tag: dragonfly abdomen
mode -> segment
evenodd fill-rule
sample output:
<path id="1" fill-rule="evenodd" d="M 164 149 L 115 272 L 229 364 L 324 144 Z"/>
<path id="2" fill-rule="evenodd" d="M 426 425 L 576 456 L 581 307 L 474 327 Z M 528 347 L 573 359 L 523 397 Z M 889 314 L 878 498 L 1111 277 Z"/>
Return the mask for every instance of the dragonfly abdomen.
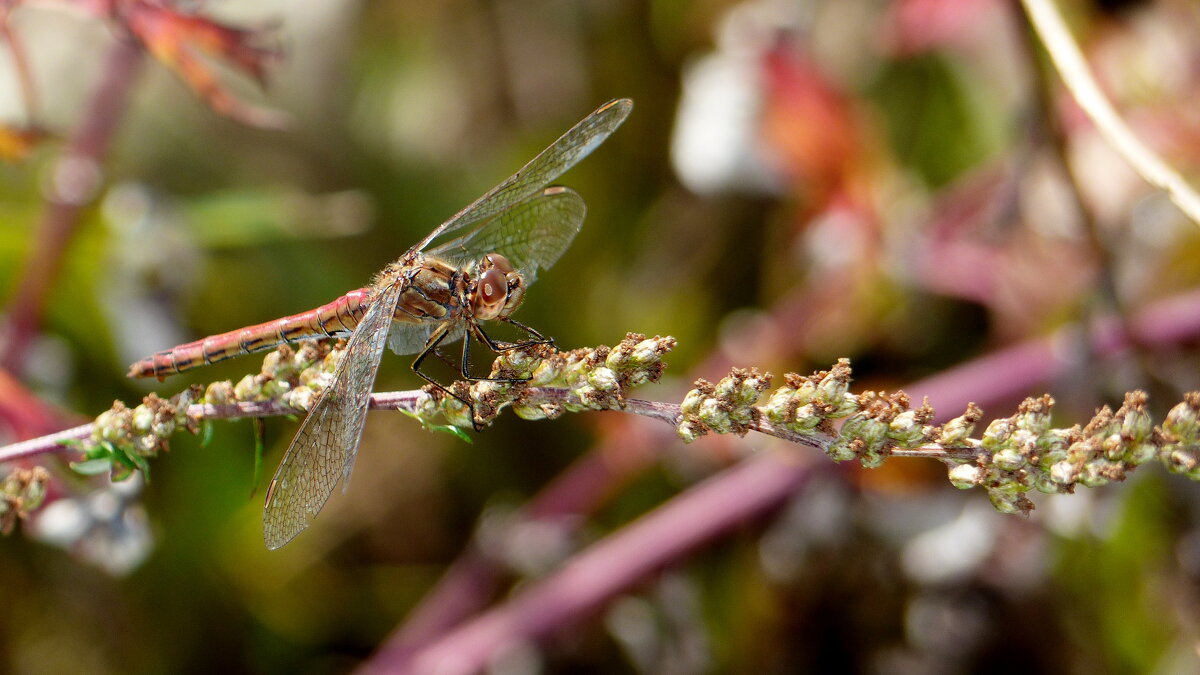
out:
<path id="1" fill-rule="evenodd" d="M 357 326 L 368 305 L 371 289 L 362 287 L 331 302 L 311 310 L 271 321 L 208 337 L 154 354 L 131 365 L 128 375 L 132 377 L 155 377 L 162 379 L 169 375 L 246 354 L 272 349 L 284 343 L 317 338 L 346 336 Z"/>

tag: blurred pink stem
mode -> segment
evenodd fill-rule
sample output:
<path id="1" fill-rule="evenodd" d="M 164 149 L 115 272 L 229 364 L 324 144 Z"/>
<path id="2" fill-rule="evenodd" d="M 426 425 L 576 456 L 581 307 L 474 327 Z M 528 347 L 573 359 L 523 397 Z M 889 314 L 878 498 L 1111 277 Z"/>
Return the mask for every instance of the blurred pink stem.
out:
<path id="1" fill-rule="evenodd" d="M 986 408 L 1029 393 L 1032 388 L 1060 375 L 1073 365 L 1071 336 L 1081 329 L 1075 324 L 1065 326 L 1048 337 L 1031 340 L 1007 347 L 903 388 L 917 400 L 928 395 L 942 421 L 957 416 L 970 400 Z M 575 521 L 599 508 L 610 494 L 654 463 L 660 446 L 675 441 L 673 433 L 643 424 L 629 424 L 576 462 L 542 490 L 524 510 L 529 521 Z M 435 587 L 386 641 L 379 655 L 387 655 L 388 662 L 402 662 L 473 613 L 479 611 L 494 594 L 501 575 L 495 563 L 473 547 L 459 557 Z M 1136 340 L 1146 348 L 1176 344 L 1200 335 L 1200 291 L 1192 291 L 1157 302 L 1132 316 Z M 1098 357 L 1114 357 L 1129 348 L 1119 324 L 1110 318 L 1096 323 L 1092 330 L 1092 347 Z"/>
<path id="2" fill-rule="evenodd" d="M 926 396 L 938 412 L 937 419 L 948 419 L 958 415 L 968 402 L 973 401 L 985 408 L 1028 395 L 1033 387 L 1062 375 L 1079 362 L 1075 335 L 1081 328 L 1071 323 L 1047 337 L 1026 341 L 994 352 L 914 383 L 904 388 L 917 402 Z M 1134 314 L 1128 323 L 1137 343 L 1145 348 L 1175 345 L 1200 335 L 1200 289 L 1159 301 Z M 1105 359 L 1117 356 L 1128 350 L 1130 342 L 1121 323 L 1109 316 L 1093 324 L 1091 332 L 1091 347 L 1097 357 Z"/>
<path id="3" fill-rule="evenodd" d="M 557 571 L 528 587 L 519 595 L 459 627 L 415 655 L 386 648 L 364 667 L 367 671 L 454 674 L 480 672 L 506 649 L 534 641 L 594 613 L 616 596 L 629 591 L 641 581 L 740 524 L 775 510 L 813 474 L 810 464 L 798 462 L 789 453 L 765 453 L 748 460 L 687 491 L 576 556 Z"/>
<path id="4" fill-rule="evenodd" d="M 524 517 L 531 522 L 551 522 L 593 512 L 620 486 L 652 464 L 657 455 L 655 448 L 677 441 L 673 431 L 645 425 L 635 425 L 642 428 L 636 440 L 625 438 L 618 433 L 579 459 L 540 492 L 524 509 Z M 384 649 L 392 660 L 400 661 L 484 606 L 500 581 L 500 573 L 495 562 L 475 547 L 471 547 L 453 563 L 437 585 L 409 615 L 406 621 L 387 640 Z"/>
<path id="5" fill-rule="evenodd" d="M 68 146 L 52 168 L 46 190 L 46 207 L 35 236 L 35 244 L 12 298 L 0 359 L 0 366 L 17 375 L 21 373 L 28 344 L 38 329 L 47 297 L 60 268 L 67 246 L 79 223 L 82 210 L 92 202 L 102 183 L 101 165 L 121 117 L 136 78 L 142 50 L 130 41 L 118 40 L 107 55 L 100 80 L 91 96 Z"/>

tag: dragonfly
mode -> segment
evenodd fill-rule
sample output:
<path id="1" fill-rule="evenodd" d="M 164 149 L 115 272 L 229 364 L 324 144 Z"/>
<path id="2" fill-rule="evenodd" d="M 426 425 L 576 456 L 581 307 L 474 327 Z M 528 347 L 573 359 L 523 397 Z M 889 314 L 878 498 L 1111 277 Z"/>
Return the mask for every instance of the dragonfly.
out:
<path id="1" fill-rule="evenodd" d="M 385 344 L 398 354 L 417 354 L 411 368 L 429 383 L 456 397 L 420 369 L 421 363 L 441 345 L 463 338 L 461 373 L 468 380 L 488 379 L 469 374 L 469 346 L 473 336 L 497 352 L 552 341 L 511 317 L 540 270 L 552 266 L 566 250 L 581 227 L 587 209 L 582 198 L 570 188 L 549 185 L 603 143 L 624 121 L 633 107 L 629 99 L 615 99 L 593 111 L 515 173 L 438 226 L 377 275 L 370 286 L 357 289 L 315 309 L 191 342 L 150 355 L 130 366 L 129 377 L 164 377 L 196 367 L 306 339 L 349 338 L 329 385 L 318 395 L 271 480 L 264 503 L 264 539 L 268 549 L 279 549 L 308 527 L 328 500 L 340 478 L 346 490 L 361 440 L 371 394 Z M 531 337 L 524 342 L 501 342 L 490 337 L 480 326 L 480 321 L 506 321 Z"/>

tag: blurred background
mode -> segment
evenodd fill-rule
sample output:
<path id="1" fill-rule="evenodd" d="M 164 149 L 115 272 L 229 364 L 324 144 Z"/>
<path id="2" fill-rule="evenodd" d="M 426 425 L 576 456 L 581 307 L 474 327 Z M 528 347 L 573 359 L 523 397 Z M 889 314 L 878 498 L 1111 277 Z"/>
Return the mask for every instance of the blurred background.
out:
<path id="1" fill-rule="evenodd" d="M 974 400 L 991 416 L 1010 416 L 1023 396 L 1052 393 L 1059 426 L 1081 422 L 1134 387 L 1149 390 L 1156 419 L 1198 385 L 1196 304 L 1169 305 L 1200 283 L 1200 230 L 1126 167 L 1063 91 L 1016 4 L 1002 0 L 476 1 L 61 2 L 3 5 L 7 26 L 0 65 L 0 212 L 0 287 L 11 315 L 31 297 L 27 279 L 44 275 L 47 292 L 19 352 L 10 333 L 0 385 L 0 441 L 9 442 L 85 422 L 112 404 L 258 371 L 259 357 L 243 357 L 157 383 L 126 380 L 127 364 L 164 347 L 308 309 L 361 286 L 437 224 L 516 169 L 597 105 L 618 96 L 635 99 L 634 114 L 605 145 L 561 179 L 589 202 L 588 221 L 566 256 L 534 285 L 517 317 L 570 348 L 616 343 L 629 331 L 678 337 L 665 379 L 633 395 L 676 403 L 696 377 L 721 378 L 731 365 L 807 373 L 852 358 L 856 389 L 904 388 L 949 420 Z M 894 458 L 883 469 L 826 471 L 820 452 L 753 435 L 682 445 L 662 424 L 609 411 L 532 424 L 506 414 L 468 445 L 395 414 L 370 414 L 353 484 L 289 547 L 267 553 L 260 534 L 263 485 L 253 486 L 253 429 L 248 421 L 217 423 L 210 443 L 179 435 L 145 482 L 84 479 L 53 459 L 50 502 L 0 543 L 0 672 L 343 672 L 362 664 L 404 620 L 438 603 L 424 599 L 464 551 L 492 571 L 492 584 L 474 591 L 480 604 L 503 600 L 571 556 L 757 452 L 783 453 L 822 472 L 787 496 L 540 641 L 491 664 L 493 672 L 1003 672 L 1183 672 L 1200 667 L 1200 487 L 1151 465 L 1121 484 L 1054 498 L 1038 495 L 1031 518 L 997 514 L 982 491 L 954 491 L 937 462 Z M 1091 65 L 1135 133 L 1195 183 L 1200 161 L 1200 10 L 1189 0 L 1059 2 Z M 69 143 L 101 118 L 116 126 L 97 162 L 60 162 Z M 62 204 L 85 204 L 48 263 L 33 252 Z M 386 354 L 375 390 L 416 389 L 408 358 Z M 1107 315 L 1136 337 L 1131 348 L 1093 344 L 1085 327 Z M 554 519 L 530 521 L 526 505 L 554 486 L 571 507 Z M 272 471 L 298 422 L 267 420 L 267 471 Z M 120 58 L 117 37 L 131 33 L 157 57 Z M 578 486 L 565 480 L 583 462 L 606 470 Z M 212 40 L 198 19 L 250 31 Z M 106 85 L 127 105 L 97 112 Z"/>

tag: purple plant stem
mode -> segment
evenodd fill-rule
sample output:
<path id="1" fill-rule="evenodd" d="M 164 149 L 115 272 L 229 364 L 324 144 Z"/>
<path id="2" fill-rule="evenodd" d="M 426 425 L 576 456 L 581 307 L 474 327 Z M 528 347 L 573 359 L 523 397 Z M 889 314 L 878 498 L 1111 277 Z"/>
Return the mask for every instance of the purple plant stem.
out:
<path id="1" fill-rule="evenodd" d="M 479 672 L 507 647 L 538 639 L 596 612 L 614 596 L 629 590 L 642 580 L 739 525 L 773 511 L 806 481 L 814 470 L 787 453 L 765 453 L 748 460 L 687 491 L 577 555 L 550 576 L 531 585 L 518 596 L 464 624 L 416 654 L 384 648 L 364 668 L 370 672 L 459 674 Z"/>
<path id="2" fill-rule="evenodd" d="M 974 401 L 983 407 L 1013 400 L 1029 393 L 1031 388 L 1067 372 L 1077 360 L 1072 336 L 1079 326 L 1070 324 L 1047 337 L 1026 341 L 994 352 L 914 383 L 904 388 L 917 401 L 927 396 L 938 412 L 937 419 L 942 420 L 957 416 L 969 401 Z M 1134 314 L 1128 324 L 1133 333 L 1134 341 L 1146 349 L 1176 344 L 1200 335 L 1200 290 L 1193 290 L 1157 302 Z M 1092 348 L 1099 358 L 1111 358 L 1126 351 L 1131 344 L 1122 323 L 1111 317 L 1094 322 L 1090 332 Z"/>
<path id="3" fill-rule="evenodd" d="M 601 506 L 607 495 L 651 464 L 657 455 L 653 449 L 676 440 L 672 431 L 655 427 L 644 429 L 645 439 L 622 447 L 619 439 L 609 439 L 579 459 L 550 483 L 524 507 L 524 517 L 531 521 L 551 521 L 593 512 Z M 391 660 L 401 661 L 484 606 L 502 579 L 496 562 L 472 545 L 449 568 L 435 587 L 409 615 L 407 619 L 385 642 L 384 650 Z"/>
<path id="4" fill-rule="evenodd" d="M 55 162 L 46 196 L 46 206 L 35 236 L 35 244 L 13 296 L 9 312 L 4 354 L 0 355 L 0 366 L 19 376 L 28 344 L 38 329 L 50 289 L 58 274 L 65 251 L 79 223 L 82 211 L 94 199 L 102 181 L 101 164 L 120 121 L 142 59 L 141 49 L 132 42 L 119 39 L 108 53 L 100 79 L 83 112 L 82 117 L 62 157 Z"/>
<path id="5" fill-rule="evenodd" d="M 76 441 L 88 438 L 92 434 L 93 425 L 89 423 L 57 432 L 52 434 L 7 445 L 0 449 L 0 463 L 12 461 L 72 449 L 70 445 L 62 445 L 66 441 Z"/>
<path id="6" fill-rule="evenodd" d="M 939 419 L 953 418 L 972 400 L 985 407 L 1007 401 L 1058 375 L 1071 366 L 1069 336 L 1079 328 L 1071 324 L 1048 337 L 1029 340 L 989 354 L 904 388 L 918 400 L 927 395 L 939 410 Z M 607 496 L 648 467 L 658 454 L 656 448 L 676 440 L 671 432 L 638 424 L 637 429 L 624 431 L 625 437 L 612 438 L 580 459 L 550 483 L 523 509 L 529 520 L 575 520 L 597 509 Z M 400 627 L 385 642 L 379 654 L 388 654 L 388 662 L 402 662 L 484 606 L 502 578 L 496 564 L 473 546 L 464 552 Z M 1200 291 L 1191 291 L 1154 303 L 1134 315 L 1132 323 L 1138 342 L 1146 348 L 1174 344 L 1200 335 Z M 1101 320 L 1092 329 L 1093 348 L 1098 356 L 1111 357 L 1122 352 L 1129 343 L 1115 320 Z"/>

